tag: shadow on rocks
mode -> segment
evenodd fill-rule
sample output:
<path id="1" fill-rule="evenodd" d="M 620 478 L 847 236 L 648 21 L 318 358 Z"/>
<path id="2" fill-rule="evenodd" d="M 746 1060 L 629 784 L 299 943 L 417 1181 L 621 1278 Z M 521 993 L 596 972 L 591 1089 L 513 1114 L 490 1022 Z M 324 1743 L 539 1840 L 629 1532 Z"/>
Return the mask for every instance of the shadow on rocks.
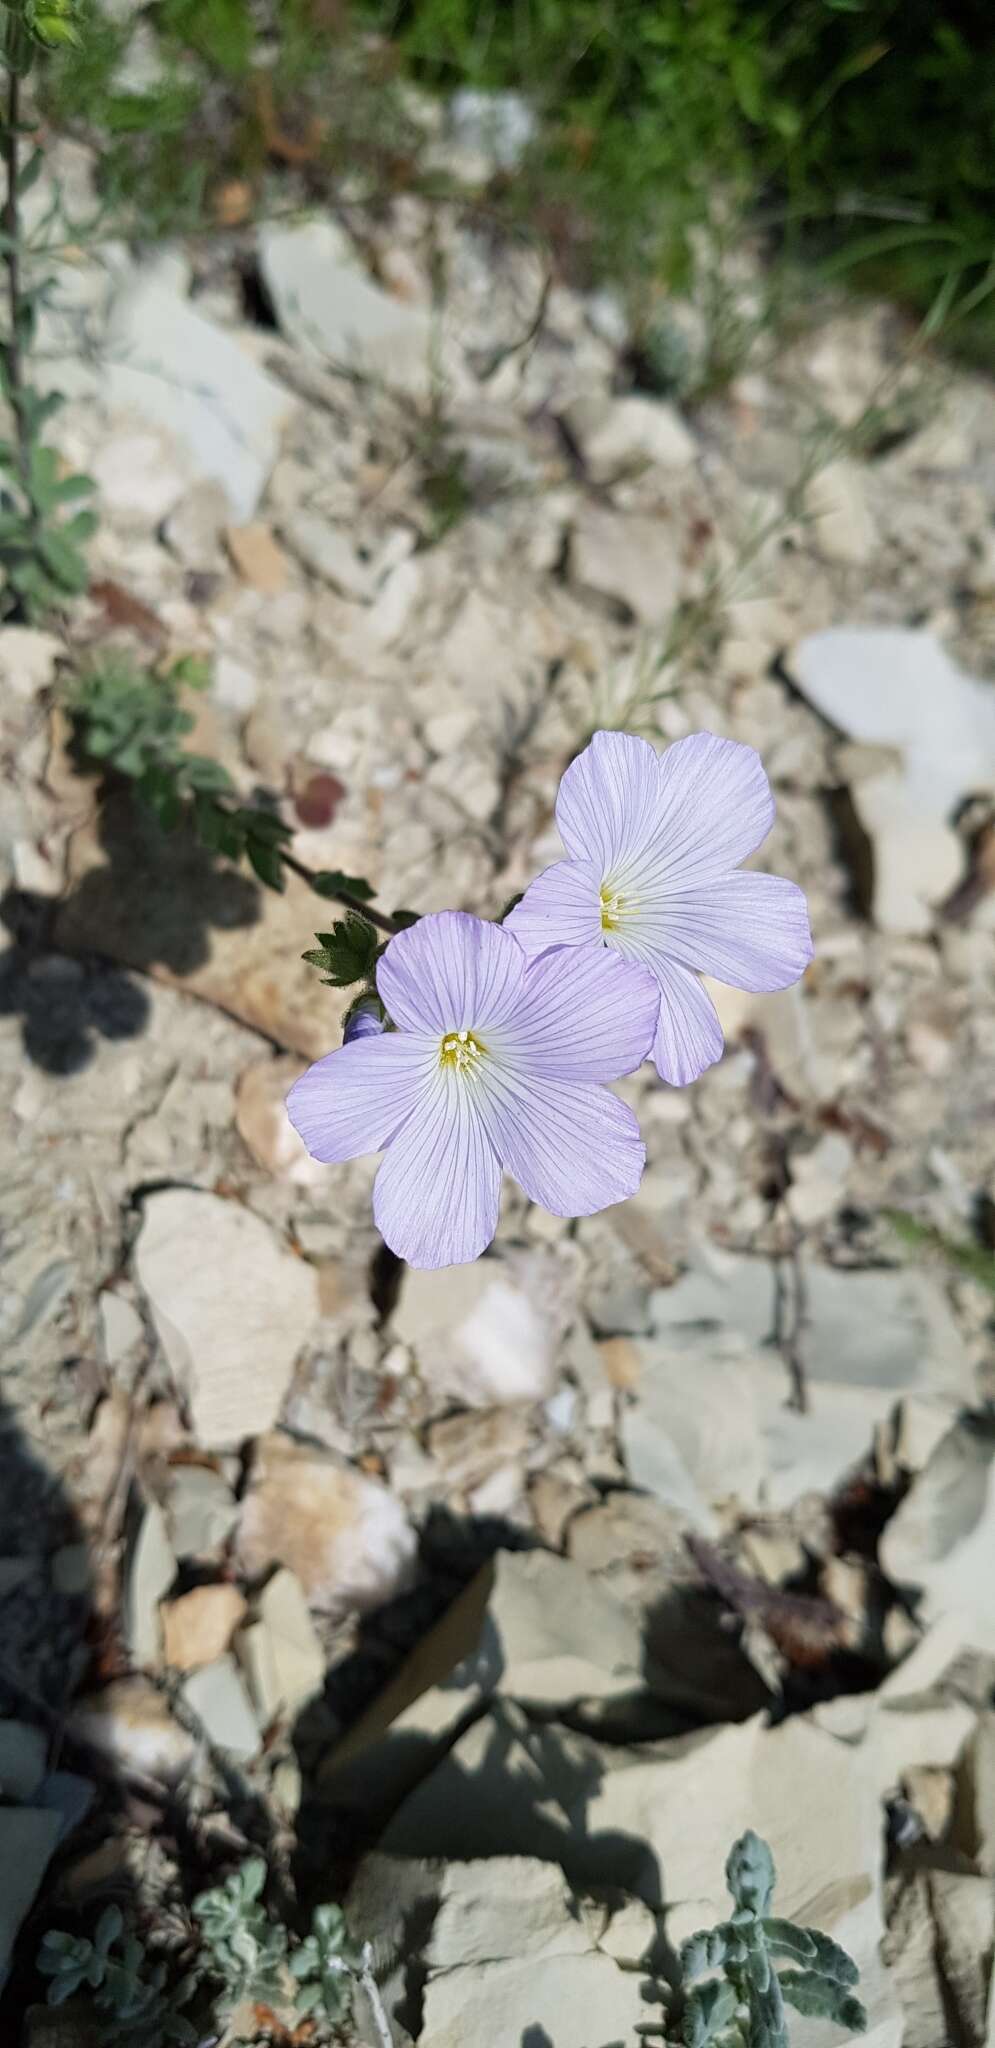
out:
<path id="1" fill-rule="evenodd" d="M 0 960 L 0 1015 L 20 1014 L 26 1057 L 52 1074 L 73 1074 L 88 1066 L 101 1038 L 120 1039 L 141 1034 L 149 1016 L 149 997 L 127 970 L 156 971 L 179 978 L 192 975 L 210 960 L 212 933 L 245 928 L 259 922 L 261 891 L 255 882 L 203 848 L 190 831 L 162 832 L 152 812 L 135 800 L 129 789 L 109 787 L 93 824 L 78 829 L 96 832 L 95 850 L 100 856 L 58 900 L 13 890 L 0 903 L 0 919 L 13 941 Z"/>
<path id="2" fill-rule="evenodd" d="M 132 1895 L 131 1879 L 121 1865 L 113 1872 L 104 1897 L 80 1911 L 69 1899 L 56 1901 L 62 1870 L 106 1836 L 107 1799 L 98 1799 L 88 1757 L 76 1751 L 66 1732 L 68 1716 L 92 1657 L 90 1570 L 83 1528 L 60 1479 L 53 1473 L 9 1406 L 0 1402 L 0 1774 L 0 2037 L 13 2048 L 23 2040 L 27 2010 L 45 2004 L 45 1982 L 34 1967 L 42 1937 L 50 1926 L 90 1935 L 101 1906 L 112 1898 L 127 1911 Z M 12 1955 L 6 1953 L 5 1941 L 16 1932 Z"/>

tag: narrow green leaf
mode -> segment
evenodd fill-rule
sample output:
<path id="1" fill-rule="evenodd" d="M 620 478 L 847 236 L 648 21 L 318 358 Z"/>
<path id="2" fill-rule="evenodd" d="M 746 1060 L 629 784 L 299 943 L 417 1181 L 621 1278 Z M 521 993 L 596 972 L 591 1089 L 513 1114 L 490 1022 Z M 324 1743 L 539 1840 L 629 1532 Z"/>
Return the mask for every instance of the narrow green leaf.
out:
<path id="1" fill-rule="evenodd" d="M 256 838 L 249 838 L 246 848 L 248 859 L 258 878 L 265 884 L 280 892 L 285 889 L 285 871 L 278 852 L 273 848 L 261 842 Z"/>
<path id="2" fill-rule="evenodd" d="M 351 876 L 341 871 L 321 871 L 313 877 L 312 886 L 316 893 L 327 898 L 338 898 L 344 893 L 363 901 L 372 900 L 376 892 L 365 878 Z"/>
<path id="3" fill-rule="evenodd" d="M 787 1920 L 767 1917 L 762 1923 L 764 1936 L 772 1950 L 779 1954 L 783 1953 L 798 1963 L 811 1962 L 816 1953 L 815 1941 L 808 1931 Z"/>

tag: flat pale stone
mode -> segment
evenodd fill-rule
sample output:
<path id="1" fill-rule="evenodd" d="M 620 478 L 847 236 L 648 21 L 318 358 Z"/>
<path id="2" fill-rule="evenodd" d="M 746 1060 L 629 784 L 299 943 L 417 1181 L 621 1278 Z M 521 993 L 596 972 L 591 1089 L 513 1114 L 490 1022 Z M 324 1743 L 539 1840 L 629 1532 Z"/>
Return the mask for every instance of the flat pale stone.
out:
<path id="1" fill-rule="evenodd" d="M 147 1199 L 135 1254 L 137 1279 L 147 1297 L 162 1347 L 175 1378 L 189 1401 L 197 1441 L 205 1447 L 224 1448 L 266 1431 L 275 1422 L 291 1379 L 297 1356 L 318 1315 L 317 1275 L 256 1216 L 233 1201 L 181 1187 L 154 1193 Z"/>
<path id="2" fill-rule="evenodd" d="M 237 1587 L 229 1584 L 216 1584 L 196 1587 L 162 1609 L 163 1651 L 165 1663 L 177 1670 L 190 1671 L 212 1662 L 227 1651 L 234 1632 L 246 1613 L 246 1601 Z"/>
<path id="3" fill-rule="evenodd" d="M 279 1713 L 289 1716 L 322 1689 L 325 1671 L 325 1656 L 300 1583 L 291 1571 L 284 1569 L 277 1571 L 263 1590 L 258 1603 L 258 1620 L 242 1633 L 238 1646 L 256 1704 L 265 1725 Z"/>
<path id="4" fill-rule="evenodd" d="M 259 1750 L 261 1733 L 234 1659 L 226 1654 L 196 1671 L 183 1683 L 182 1694 L 187 1705 L 200 1721 L 210 1742 L 239 1761 L 249 1762 Z"/>

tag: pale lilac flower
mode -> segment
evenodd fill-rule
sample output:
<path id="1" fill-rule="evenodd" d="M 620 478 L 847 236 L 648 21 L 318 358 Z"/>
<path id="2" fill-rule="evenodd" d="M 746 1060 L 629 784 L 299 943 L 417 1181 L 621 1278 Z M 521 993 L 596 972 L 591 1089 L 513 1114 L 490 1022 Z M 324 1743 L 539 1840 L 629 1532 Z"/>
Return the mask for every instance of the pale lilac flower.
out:
<path id="1" fill-rule="evenodd" d="M 563 775 L 556 804 L 556 820 L 568 855 L 536 878 L 505 922 L 531 956 L 556 945 L 613 950 L 646 965 L 656 978 L 662 998 L 652 1056 L 662 1078 L 676 1085 L 688 1084 L 722 1056 L 723 1038 L 716 1010 L 698 977 L 702 973 L 746 991 L 771 992 L 798 980 L 813 955 L 805 897 L 794 882 L 737 866 L 765 840 L 774 819 L 774 802 L 756 750 L 701 731 L 658 753 L 649 743 L 631 735 L 601 730 Z"/>
<path id="2" fill-rule="evenodd" d="M 460 912 L 426 915 L 391 940 L 377 968 L 378 991 L 395 1029 L 354 1039 L 313 1065 L 287 1096 L 290 1117 L 312 1155 L 327 1163 L 385 1150 L 374 1187 L 374 1218 L 389 1247 L 414 1266 L 436 1267 L 473 1260 L 496 1232 L 502 1167 L 511 1173 L 531 1199 L 560 1216 L 589 1215 L 634 1193 L 646 1159 L 634 1114 L 602 1084 L 637 1069 L 652 1044 L 659 1004 L 659 988 L 646 970 L 610 954 L 556 949 L 531 962 L 510 931 Z"/>

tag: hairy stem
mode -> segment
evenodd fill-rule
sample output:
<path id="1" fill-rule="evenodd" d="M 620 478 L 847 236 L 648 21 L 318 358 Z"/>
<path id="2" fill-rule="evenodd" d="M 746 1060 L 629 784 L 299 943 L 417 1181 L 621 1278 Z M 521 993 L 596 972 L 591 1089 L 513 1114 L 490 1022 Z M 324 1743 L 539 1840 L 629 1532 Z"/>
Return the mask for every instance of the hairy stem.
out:
<path id="1" fill-rule="evenodd" d="M 362 917 L 389 936 L 393 936 L 402 928 L 394 919 L 344 890 L 335 892 L 334 899 L 330 899 L 323 890 L 316 890 L 317 894 L 325 896 L 325 900 L 334 900 Z M 317 879 L 317 873 L 280 847 L 279 854 L 284 865 L 313 888 Z"/>
<path id="2" fill-rule="evenodd" d="M 387 2014 L 373 1974 L 371 1945 L 368 1940 L 363 1945 L 359 1975 L 359 1979 L 368 2001 L 381 2048 L 394 2048 L 393 2039 Z"/>
<path id="3" fill-rule="evenodd" d="M 23 371 L 21 353 L 21 301 L 19 221 L 18 206 L 20 81 L 16 67 L 12 62 L 9 67 L 6 120 L 2 136 L 2 150 L 6 187 L 2 219 L 4 236 L 4 267 L 6 272 L 9 337 L 5 345 L 7 386 L 14 419 L 14 435 L 20 481 L 27 492 L 29 481 L 29 453 L 22 412 Z"/>

